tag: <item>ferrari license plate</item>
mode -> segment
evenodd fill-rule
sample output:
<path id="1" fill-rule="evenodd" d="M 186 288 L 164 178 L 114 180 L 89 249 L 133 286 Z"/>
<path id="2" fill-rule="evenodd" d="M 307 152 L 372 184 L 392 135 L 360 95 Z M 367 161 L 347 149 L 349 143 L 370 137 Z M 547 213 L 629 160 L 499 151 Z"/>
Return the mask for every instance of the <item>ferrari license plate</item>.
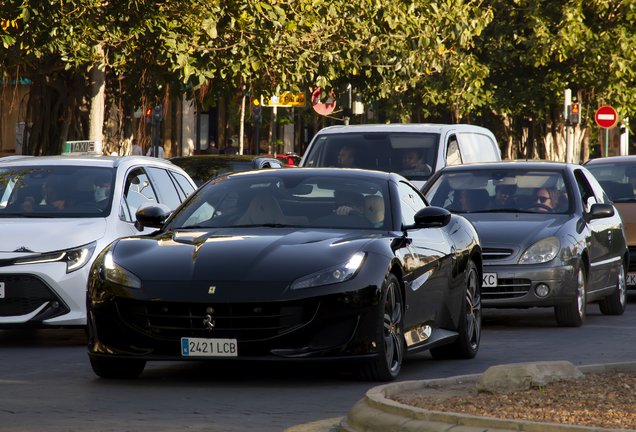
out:
<path id="1" fill-rule="evenodd" d="M 636 285 L 636 273 L 629 273 L 627 274 L 626 285 L 628 286 L 632 286 Z"/>
<path id="2" fill-rule="evenodd" d="M 4 282 L 0 282 L 0 298 L 5 298 L 5 284 Z"/>
<path id="3" fill-rule="evenodd" d="M 234 357 L 238 356 L 236 339 L 216 339 L 194 338 L 182 338 L 182 356 L 222 357 Z"/>
<path id="4" fill-rule="evenodd" d="M 496 287 L 497 285 L 497 273 L 485 273 L 484 272 L 483 277 L 482 287 Z"/>

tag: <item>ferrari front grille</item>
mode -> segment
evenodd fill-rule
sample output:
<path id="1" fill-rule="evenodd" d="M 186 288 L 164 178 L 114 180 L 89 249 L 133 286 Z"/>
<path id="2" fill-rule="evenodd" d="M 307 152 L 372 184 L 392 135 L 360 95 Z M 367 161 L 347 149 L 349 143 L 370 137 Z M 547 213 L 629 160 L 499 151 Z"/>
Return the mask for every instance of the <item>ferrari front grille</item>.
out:
<path id="1" fill-rule="evenodd" d="M 125 322 L 145 334 L 159 338 L 175 340 L 182 337 L 229 338 L 244 341 L 257 341 L 279 336 L 302 326 L 313 318 L 318 308 L 318 301 L 306 301 L 263 303 L 199 303 L 153 302 L 123 299 L 118 301 L 118 308 L 120 315 Z"/>
<path id="2" fill-rule="evenodd" d="M 531 285 L 531 281 L 528 279 L 499 279 L 496 287 L 482 287 L 482 298 L 487 300 L 504 299 L 516 298 L 524 296 L 529 292 Z"/>
<path id="3" fill-rule="evenodd" d="M 513 253 L 513 249 L 499 248 L 484 248 L 482 252 L 483 258 L 486 261 L 505 259 L 510 257 Z"/>
<path id="4" fill-rule="evenodd" d="M 5 317 L 26 315 L 33 312 L 44 303 L 59 300 L 53 292 L 43 281 L 36 277 L 30 275 L 8 274 L 0 275 L 0 282 L 4 282 L 4 290 L 5 294 L 4 298 L 0 298 L 0 316 Z"/>

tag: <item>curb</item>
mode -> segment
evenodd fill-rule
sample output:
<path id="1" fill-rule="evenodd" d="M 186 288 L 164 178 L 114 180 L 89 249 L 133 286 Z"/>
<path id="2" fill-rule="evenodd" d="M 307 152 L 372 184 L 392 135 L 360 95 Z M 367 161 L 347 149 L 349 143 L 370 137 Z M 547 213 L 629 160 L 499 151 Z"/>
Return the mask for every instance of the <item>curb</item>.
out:
<path id="1" fill-rule="evenodd" d="M 389 398 L 401 394 L 425 389 L 442 388 L 460 385 L 475 385 L 482 374 L 475 374 L 447 378 L 418 381 L 408 381 L 378 386 L 371 389 L 366 393 L 365 397 L 355 404 L 348 414 L 340 423 L 340 432 L 448 432 L 484 432 L 489 431 L 496 432 L 513 431 L 536 432 L 625 432 L 629 430 L 603 428 L 563 424 L 502 419 L 428 410 L 399 403 Z M 580 366 L 576 368 L 582 373 L 627 372 L 636 372 L 636 362 Z"/>

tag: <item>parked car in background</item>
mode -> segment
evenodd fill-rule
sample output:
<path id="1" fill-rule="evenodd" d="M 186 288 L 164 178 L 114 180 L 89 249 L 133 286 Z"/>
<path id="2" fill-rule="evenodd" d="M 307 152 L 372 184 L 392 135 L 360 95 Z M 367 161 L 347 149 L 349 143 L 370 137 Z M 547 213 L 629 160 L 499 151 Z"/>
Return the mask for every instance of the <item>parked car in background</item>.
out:
<path id="1" fill-rule="evenodd" d="M 586 317 L 587 302 L 599 301 L 601 313 L 608 315 L 621 315 L 626 306 L 625 273 L 629 260 L 622 220 L 600 185 L 587 169 L 578 165 L 547 162 L 510 161 L 484 164 L 475 164 L 445 168 L 436 174 L 425 187 L 423 192 L 431 204 L 461 214 L 473 223 L 482 242 L 484 261 L 484 277 L 482 291 L 482 303 L 484 307 L 526 308 L 531 307 L 554 307 L 557 323 L 561 326 L 582 326 Z"/>
<path id="2" fill-rule="evenodd" d="M 419 190 L 400 175 L 372 171 L 310 168 L 243 172 L 222 176 L 200 187 L 170 218 L 157 206 L 139 210 L 137 218 L 148 227 L 162 227 L 159 234 L 118 239 L 102 252 L 93 266 L 88 291 L 90 316 L 88 353 L 94 372 L 101 377 L 138 377 L 148 360 L 254 360 L 342 362 L 356 363 L 355 374 L 363 379 L 388 381 L 398 377 L 404 355 L 429 350 L 435 358 L 473 358 L 478 352 L 481 330 L 480 282 L 482 257 L 479 240 L 473 226 L 461 216 L 427 205 Z"/>
<path id="3" fill-rule="evenodd" d="M 116 238 L 155 231 L 137 224 L 134 214 L 142 204 L 163 204 L 168 211 L 175 209 L 196 187 L 191 178 L 180 168 L 168 162 L 154 158 L 139 156 L 119 157 L 85 155 L 81 156 L 14 157 L 0 159 L 0 328 L 40 327 L 45 328 L 86 326 L 86 285 L 90 267 L 97 254 Z"/>
<path id="4" fill-rule="evenodd" d="M 301 157 L 299 156 L 295 153 L 287 153 L 285 154 L 277 154 L 276 156 L 269 154 L 271 155 L 260 155 L 263 157 L 275 157 L 280 160 L 288 167 L 297 167 L 301 161 Z"/>
<path id="5" fill-rule="evenodd" d="M 497 161 L 501 160 L 501 154 L 494 135 L 487 129 L 477 126 L 457 124 L 451 125 L 421 124 L 374 124 L 370 125 L 334 126 L 322 129 L 314 137 L 308 147 L 300 163 L 300 167 L 335 167 L 360 168 L 399 173 L 421 188 L 433 173 L 446 166 L 476 162 Z"/>
<path id="6" fill-rule="evenodd" d="M 201 155 L 174 157 L 170 159 L 171 162 L 185 170 L 195 182 L 198 187 L 210 180 L 224 174 L 235 172 L 257 169 L 270 168 L 280 168 L 285 166 L 284 162 L 272 157 L 249 155 L 236 155 L 220 154 L 218 155 Z"/>
<path id="7" fill-rule="evenodd" d="M 627 288 L 636 289 L 636 198 L 635 194 L 636 180 L 636 156 L 617 156 L 589 160 L 584 165 L 597 179 L 606 192 L 623 219 L 627 244 L 630 256 L 628 272 L 626 278 Z"/>

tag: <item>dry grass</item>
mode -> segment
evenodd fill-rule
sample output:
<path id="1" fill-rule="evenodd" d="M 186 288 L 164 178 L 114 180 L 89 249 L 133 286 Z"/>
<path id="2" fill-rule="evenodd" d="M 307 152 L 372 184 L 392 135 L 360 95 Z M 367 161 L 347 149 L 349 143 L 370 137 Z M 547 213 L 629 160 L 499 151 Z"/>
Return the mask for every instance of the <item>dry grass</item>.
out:
<path id="1" fill-rule="evenodd" d="M 588 374 L 582 379 L 555 382 L 543 387 L 501 395 L 496 395 L 483 393 L 469 396 L 457 396 L 446 398 L 425 398 L 421 397 L 407 398 L 394 398 L 398 402 L 431 410 L 500 418 L 505 419 L 556 423 L 619 429 L 636 429 L 636 373 L 614 373 Z"/>

